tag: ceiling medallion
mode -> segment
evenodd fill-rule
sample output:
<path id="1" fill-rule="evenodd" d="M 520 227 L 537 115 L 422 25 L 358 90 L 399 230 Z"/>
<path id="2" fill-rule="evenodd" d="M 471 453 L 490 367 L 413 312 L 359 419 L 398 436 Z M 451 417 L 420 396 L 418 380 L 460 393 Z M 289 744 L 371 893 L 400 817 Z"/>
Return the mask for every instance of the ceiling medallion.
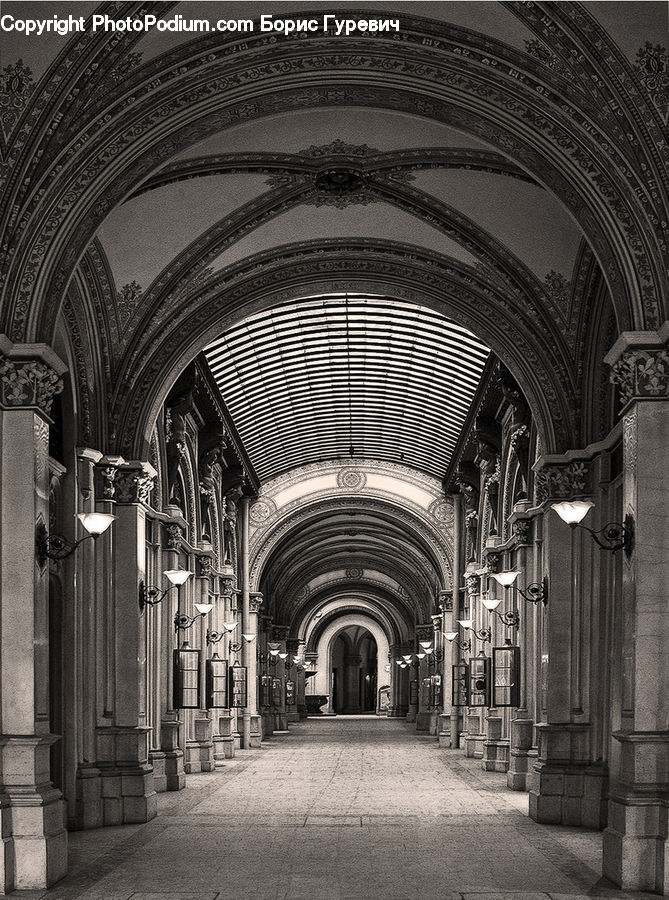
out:
<path id="1" fill-rule="evenodd" d="M 337 474 L 337 483 L 339 487 L 350 489 L 362 489 L 366 483 L 366 476 L 364 473 L 354 469 L 344 469 Z"/>

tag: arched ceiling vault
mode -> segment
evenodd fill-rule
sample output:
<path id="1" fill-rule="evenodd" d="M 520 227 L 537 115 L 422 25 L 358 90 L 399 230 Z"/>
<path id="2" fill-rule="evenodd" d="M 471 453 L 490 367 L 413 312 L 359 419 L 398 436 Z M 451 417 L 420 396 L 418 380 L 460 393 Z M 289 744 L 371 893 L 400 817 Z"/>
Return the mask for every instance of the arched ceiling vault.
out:
<path id="1" fill-rule="evenodd" d="M 120 92 L 105 91 L 103 104 L 92 102 L 88 92 L 134 40 L 127 35 L 110 54 L 106 38 L 73 41 L 68 51 L 81 58 L 75 72 L 83 73 L 86 59 L 103 61 L 84 91 L 71 81 L 59 84 L 62 108 L 47 83 L 35 109 L 49 109 L 72 150 L 56 172 L 28 149 L 23 158 L 35 160 L 33 172 L 18 166 L 9 190 L 9 210 L 32 204 L 32 213 L 9 225 L 16 229 L 2 318 L 12 339 L 51 339 L 57 311 L 51 297 L 65 287 L 85 247 L 107 212 L 156 170 L 158 161 L 173 153 L 242 118 L 252 119 L 291 109 L 361 103 L 415 113 L 434 120 L 446 120 L 499 148 L 560 197 L 578 220 L 603 265 L 616 306 L 620 327 L 657 327 L 666 274 L 653 231 L 666 218 L 658 206 L 659 196 L 648 191 L 638 167 L 639 146 L 647 151 L 646 169 L 664 183 L 665 173 L 655 151 L 658 113 L 632 80 L 631 99 L 604 56 L 593 51 L 587 63 L 603 77 L 590 81 L 592 98 L 579 90 L 580 78 L 563 77 L 552 68 L 549 80 L 541 63 L 498 42 L 450 25 L 403 17 L 406 41 L 360 38 L 344 46 L 337 38 L 337 56 L 322 57 L 335 40 L 302 35 L 299 40 L 280 40 L 261 35 L 245 36 L 244 50 L 218 56 L 216 50 L 236 43 L 217 34 L 172 51 L 169 69 L 161 58 L 139 68 Z M 550 33 L 567 68 L 582 65 L 583 53 L 570 57 L 570 47 L 585 44 L 593 23 L 580 7 L 571 19 L 543 3 L 515 13 L 545 38 Z M 295 73 L 306 73 L 314 64 L 318 56 L 318 68 L 304 84 L 295 85 Z M 231 89 L 245 83 L 245 100 L 235 106 Z M 249 103 L 248 68 L 253 60 L 253 99 Z M 619 91 L 615 114 L 609 101 L 612 84 Z M 632 71 L 614 52 L 618 69 Z M 598 46 L 607 45 L 607 37 L 598 29 Z M 605 134 L 606 156 L 597 147 Z M 362 53 L 367 64 L 362 75 L 359 62 Z M 25 129 L 20 139 L 31 140 Z"/>

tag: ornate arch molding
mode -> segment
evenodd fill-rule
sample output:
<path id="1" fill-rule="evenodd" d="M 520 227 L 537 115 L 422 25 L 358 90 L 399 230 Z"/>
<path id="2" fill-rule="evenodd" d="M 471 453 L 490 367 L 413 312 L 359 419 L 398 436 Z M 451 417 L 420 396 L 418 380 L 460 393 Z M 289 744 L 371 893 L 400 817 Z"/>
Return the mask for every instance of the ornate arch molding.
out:
<path id="1" fill-rule="evenodd" d="M 385 634 L 389 644 L 401 642 L 405 639 L 403 633 L 397 630 L 396 625 L 379 610 L 373 610 L 366 606 L 359 606 L 354 603 L 345 603 L 324 617 L 310 631 L 310 623 L 304 622 L 300 625 L 299 636 L 306 641 L 305 652 L 313 653 L 325 632 L 338 620 L 352 615 L 365 617 L 374 622 Z M 349 627 L 347 623 L 341 627 Z"/>
<path id="2" fill-rule="evenodd" d="M 10 240 L 15 251 L 6 261 L 4 328 L 14 341 L 51 340 L 58 304 L 82 251 L 106 216 L 168 157 L 230 125 L 296 109 L 355 106 L 391 109 L 443 122 L 475 135 L 510 157 L 562 200 L 594 247 L 609 283 L 621 329 L 658 327 L 666 283 L 661 246 L 661 222 L 666 219 L 658 192 L 651 194 L 642 171 L 643 158 L 633 161 L 624 127 L 617 123 L 602 85 L 592 98 L 582 91 L 579 78 L 564 79 L 533 59 L 485 36 L 440 23 L 404 17 L 404 41 L 394 41 L 389 34 L 356 39 L 354 52 L 339 38 L 313 34 L 283 40 L 260 34 L 246 36 L 242 44 L 219 33 L 180 47 L 137 70 L 135 75 L 95 103 L 84 80 L 89 73 L 78 65 L 71 78 L 61 82 L 46 130 L 57 131 L 62 151 L 56 166 L 17 140 L 8 158 L 15 172 L 8 193 Z M 619 118 L 629 120 L 653 172 L 661 179 L 640 114 L 630 112 L 634 105 L 655 117 L 648 96 L 629 96 L 620 80 L 616 97 Z M 17 132 L 30 141 L 28 122 L 56 87 L 47 80 Z M 589 20 L 579 29 L 572 16 L 571 29 L 596 60 L 596 44 L 588 39 Z M 78 116 L 58 123 L 69 96 L 75 94 Z M 71 48 L 67 48 L 59 68 L 67 70 Z M 543 8 L 548 21 L 566 17 Z M 612 42 L 598 34 L 608 51 Z"/>
<path id="3" fill-rule="evenodd" d="M 351 604 L 351 595 L 355 595 L 358 601 L 363 601 L 372 605 L 392 626 L 392 632 L 398 640 L 410 632 L 415 622 L 429 619 L 432 610 L 426 611 L 418 607 L 412 611 L 408 609 L 404 600 L 393 593 L 384 586 L 366 583 L 352 584 L 348 582 L 332 583 L 317 592 L 305 602 L 291 612 L 292 629 L 302 634 L 305 624 L 313 621 L 314 613 L 320 607 L 326 607 L 329 603 L 340 602 Z M 324 613 L 325 616 L 336 616 L 340 607 L 335 610 L 329 610 Z"/>
<path id="4" fill-rule="evenodd" d="M 408 530 L 413 543 L 417 544 L 431 560 L 443 586 L 451 582 L 450 549 L 443 537 L 433 528 L 432 524 L 421 509 L 407 502 L 403 509 L 394 503 L 371 497 L 339 495 L 335 497 L 312 501 L 278 519 L 273 527 L 256 548 L 250 562 L 250 590 L 257 590 L 265 566 L 280 543 L 293 531 L 303 528 L 327 512 L 358 509 L 362 512 L 375 512 L 382 516 L 389 516 L 395 522 L 399 519 Z"/>
<path id="5" fill-rule="evenodd" d="M 116 444 L 127 457 L 140 459 L 156 417 L 176 377 L 206 345 L 227 328 L 251 314 L 276 304 L 319 293 L 362 291 L 394 297 L 430 307 L 456 320 L 486 342 L 518 380 L 539 424 L 544 446 L 556 452 L 574 447 L 576 403 L 569 374 L 548 340 L 541 340 L 541 324 L 536 313 L 525 320 L 519 316 L 517 301 L 488 283 L 471 268 L 410 245 L 369 240 L 304 242 L 257 255 L 220 275 L 194 292 L 190 300 L 151 343 L 135 353 L 137 368 L 121 370 L 112 417 L 118 424 Z"/>

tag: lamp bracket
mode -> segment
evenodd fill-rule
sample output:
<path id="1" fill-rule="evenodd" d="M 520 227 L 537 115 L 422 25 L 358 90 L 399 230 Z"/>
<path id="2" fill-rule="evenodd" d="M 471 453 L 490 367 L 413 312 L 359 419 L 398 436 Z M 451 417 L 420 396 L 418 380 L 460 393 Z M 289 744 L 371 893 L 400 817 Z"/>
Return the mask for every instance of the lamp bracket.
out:
<path id="1" fill-rule="evenodd" d="M 223 638 L 227 632 L 216 632 L 207 630 L 206 635 L 206 644 L 214 644 L 220 642 Z"/>
<path id="2" fill-rule="evenodd" d="M 61 535 L 49 534 L 43 521 L 39 521 L 36 527 L 35 542 L 36 557 L 40 567 L 44 567 L 48 559 L 59 561 L 71 556 L 82 542 L 89 538 L 94 538 L 98 535 L 88 534 L 77 541 L 72 541 Z"/>
<path id="3" fill-rule="evenodd" d="M 545 606 L 548 602 L 548 580 L 545 576 L 541 582 L 535 582 L 530 584 L 524 589 L 517 588 L 518 593 L 528 602 L 536 604 L 542 602 Z"/>
<path id="4" fill-rule="evenodd" d="M 206 613 L 199 613 L 193 616 L 188 616 L 184 614 L 176 613 L 174 619 L 175 632 L 178 632 L 179 629 L 184 630 L 190 629 L 196 620 L 203 618 Z"/>
<path id="5" fill-rule="evenodd" d="M 139 599 L 139 605 L 140 613 L 144 611 L 145 606 L 151 606 L 159 604 L 163 599 L 169 589 L 161 590 L 155 587 L 148 587 L 143 580 L 140 580 L 138 589 Z"/>
<path id="6" fill-rule="evenodd" d="M 594 541 L 602 548 L 614 553 L 621 549 L 623 549 L 628 560 L 633 552 L 635 524 L 633 515 L 628 512 L 625 517 L 623 523 L 608 523 L 601 529 L 597 531 L 579 523 L 573 526 L 580 528 L 590 533 Z"/>
<path id="7" fill-rule="evenodd" d="M 509 611 L 504 613 L 500 613 L 493 609 L 494 614 L 499 618 L 506 627 L 514 628 L 518 628 L 520 623 L 520 615 L 515 611 Z"/>
<path id="8" fill-rule="evenodd" d="M 470 629 L 481 642 L 491 642 L 492 634 L 490 629 L 483 628 L 478 631 L 472 628 Z"/>

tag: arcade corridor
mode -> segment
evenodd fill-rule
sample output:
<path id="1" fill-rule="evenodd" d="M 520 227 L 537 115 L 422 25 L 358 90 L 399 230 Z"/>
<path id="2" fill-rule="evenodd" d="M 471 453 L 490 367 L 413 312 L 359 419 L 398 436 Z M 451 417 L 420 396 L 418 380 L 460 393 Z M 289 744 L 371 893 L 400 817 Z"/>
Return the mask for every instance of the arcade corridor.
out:
<path id="1" fill-rule="evenodd" d="M 159 817 L 146 824 L 71 834 L 71 871 L 67 878 L 49 891 L 20 894 L 32 898 L 131 900 L 221 900 L 225 898 L 318 898 L 451 898 L 541 900 L 542 896 L 562 900 L 561 895 L 630 897 L 600 884 L 601 834 L 580 829 L 538 825 L 526 817 L 527 794 L 506 791 L 503 775 L 482 772 L 480 761 L 442 750 L 402 721 L 368 716 L 314 719 L 295 726 L 289 736 L 276 738 L 226 763 L 215 775 L 190 776 L 188 790 L 159 796 Z"/>

